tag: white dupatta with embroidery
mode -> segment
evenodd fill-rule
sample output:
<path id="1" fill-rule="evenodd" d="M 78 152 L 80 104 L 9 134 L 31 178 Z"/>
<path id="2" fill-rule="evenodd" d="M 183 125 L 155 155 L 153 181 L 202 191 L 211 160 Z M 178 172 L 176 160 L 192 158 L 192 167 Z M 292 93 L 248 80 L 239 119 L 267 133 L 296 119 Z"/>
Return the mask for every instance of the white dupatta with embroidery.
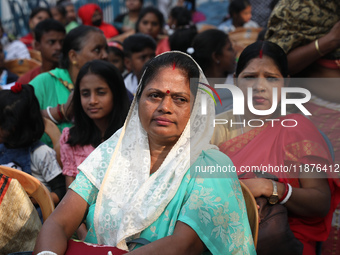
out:
<path id="1" fill-rule="evenodd" d="M 135 98 L 132 104 L 124 126 L 110 138 L 102 144 L 78 167 L 99 190 L 94 217 L 94 224 L 98 243 L 115 246 L 121 249 L 128 250 L 126 241 L 136 238 L 145 229 L 157 220 L 176 193 L 183 178 L 192 163 L 196 160 L 203 150 L 218 149 L 209 143 L 213 133 L 213 121 L 215 117 L 215 108 L 213 100 L 201 89 L 210 90 L 206 87 L 197 83 L 198 88 L 196 95 L 190 118 L 181 136 L 156 172 L 150 177 L 150 154 L 147 134 L 141 124 L 138 114 L 138 104 Z M 207 100 L 207 115 L 201 115 L 202 93 Z M 196 62 L 200 72 L 200 82 L 207 83 L 206 78 Z M 165 54 L 172 54 L 172 52 L 167 52 L 156 57 L 160 57 Z"/>

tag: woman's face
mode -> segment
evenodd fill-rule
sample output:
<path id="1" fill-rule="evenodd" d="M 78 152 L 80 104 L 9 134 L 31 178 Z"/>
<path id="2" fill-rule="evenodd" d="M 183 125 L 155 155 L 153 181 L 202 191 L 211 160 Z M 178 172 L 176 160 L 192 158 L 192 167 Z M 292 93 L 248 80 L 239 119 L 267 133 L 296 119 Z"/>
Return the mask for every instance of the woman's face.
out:
<path id="1" fill-rule="evenodd" d="M 147 133 L 150 141 L 157 142 L 165 145 L 170 144 L 174 144 L 180 137 L 190 117 L 190 110 L 193 99 L 190 90 L 190 83 L 188 78 L 184 75 L 183 71 L 177 68 L 167 67 L 159 69 L 158 74 L 145 86 L 138 104 L 139 108 L 139 116 L 143 127 Z"/>
<path id="2" fill-rule="evenodd" d="M 141 19 L 139 24 L 138 27 L 139 32 L 145 34 L 149 35 L 155 39 L 156 39 L 158 35 L 161 31 L 161 27 L 158 19 L 156 15 L 155 14 L 150 12 L 151 13 L 148 13 Z"/>
<path id="3" fill-rule="evenodd" d="M 45 11 L 39 11 L 41 12 L 37 13 L 34 17 L 29 20 L 29 25 L 30 29 L 34 29 L 35 27 L 39 22 L 50 18 L 49 14 Z"/>
<path id="4" fill-rule="evenodd" d="M 99 121 L 105 121 L 109 119 L 109 115 L 112 111 L 114 105 L 113 98 L 113 94 L 110 88 L 104 79 L 97 75 L 93 74 L 86 74 L 81 80 L 79 85 L 81 104 L 84 111 L 95 123 Z"/>
<path id="5" fill-rule="evenodd" d="M 108 49 L 107 42 L 105 37 L 102 33 L 98 32 L 91 32 L 84 38 L 86 38 L 84 42 L 83 43 L 83 47 L 80 51 L 76 53 L 76 64 L 79 69 L 86 63 L 89 61 L 97 59 L 102 59 L 107 60 L 108 58 Z"/>
<path id="6" fill-rule="evenodd" d="M 281 88 L 284 87 L 284 80 L 282 75 L 279 69 L 273 59 L 264 55 L 262 58 L 256 58 L 251 60 L 243 71 L 239 75 L 237 82 L 238 87 L 243 91 L 243 95 L 247 95 L 248 88 L 252 88 L 252 103 L 255 109 L 260 110 L 267 110 L 271 108 L 273 100 L 273 88 L 277 88 L 277 101 L 279 104 L 281 97 Z M 245 111 L 250 114 L 247 104 L 247 96 L 245 96 Z"/>

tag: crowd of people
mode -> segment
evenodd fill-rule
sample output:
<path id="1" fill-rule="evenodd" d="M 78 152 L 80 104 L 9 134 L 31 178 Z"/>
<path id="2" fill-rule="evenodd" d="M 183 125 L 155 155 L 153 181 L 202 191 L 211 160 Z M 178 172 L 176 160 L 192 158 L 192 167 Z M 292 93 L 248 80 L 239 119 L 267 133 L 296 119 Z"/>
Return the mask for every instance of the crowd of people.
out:
<path id="1" fill-rule="evenodd" d="M 11 38 L 0 25 L 0 165 L 19 169 L 34 176 L 48 188 L 56 208 L 43 225 L 31 251 L 37 255 L 66 253 L 70 238 L 91 244 L 107 245 L 132 254 L 229 254 L 262 254 L 261 246 L 267 245 L 261 238 L 257 241 L 251 229 L 241 185 L 245 185 L 255 198 L 265 198 L 269 206 L 283 205 L 293 242 L 273 235 L 267 237 L 266 242 L 278 243 L 272 253 L 291 245 L 293 254 L 331 255 L 340 252 L 340 88 L 340 3 L 333 1 L 270 0 L 266 1 L 231 0 L 218 27 L 206 23 L 204 15 L 196 10 L 196 1 L 174 1 L 165 18 L 163 9 L 145 4 L 142 0 L 125 0 L 126 10 L 110 22 L 105 22 L 103 11 L 98 4 L 88 3 L 76 8 L 70 0 L 59 0 L 55 6 L 34 8 L 29 17 L 30 33 L 20 38 Z M 11 59 L 30 58 L 32 49 L 41 53 L 40 65 L 21 75 L 14 74 L 5 64 Z M 239 52 L 235 51 L 233 32 L 263 28 L 257 38 Z M 286 111 L 282 109 L 288 101 L 300 100 L 300 94 L 286 100 L 284 93 L 291 86 L 310 91 L 311 99 Z M 52 121 L 61 132 L 58 148 L 53 146 L 51 139 L 43 130 L 46 119 Z M 217 173 L 197 172 L 217 166 L 231 167 L 236 170 Z M 234 90 L 221 89 L 218 84 L 233 84 Z M 262 167 L 277 166 L 282 171 L 269 170 Z M 243 95 L 243 101 L 236 101 L 236 92 Z M 0 247 L 3 252 L 25 252 L 19 249 L 8 251 Z M 259 11 L 265 2 L 266 13 Z M 244 112 L 237 109 L 241 104 Z"/>

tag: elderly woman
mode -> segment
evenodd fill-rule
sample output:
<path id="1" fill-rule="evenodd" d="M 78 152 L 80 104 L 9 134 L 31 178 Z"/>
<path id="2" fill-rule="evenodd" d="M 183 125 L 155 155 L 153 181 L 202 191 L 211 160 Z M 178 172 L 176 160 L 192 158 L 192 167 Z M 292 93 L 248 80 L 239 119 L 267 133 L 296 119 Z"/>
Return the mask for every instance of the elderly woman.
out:
<path id="1" fill-rule="evenodd" d="M 213 130 L 214 106 L 212 100 L 208 100 L 207 109 L 208 115 L 200 116 L 201 110 L 202 85 L 197 83 L 190 87 L 190 78 L 197 77 L 202 83 L 206 82 L 201 70 L 191 58 L 183 53 L 172 52 L 163 54 L 150 61 L 147 65 L 138 90 L 124 126 L 105 142 L 100 145 L 79 167 L 80 172 L 71 186 L 65 198 L 45 223 L 40 233 L 35 249 L 35 253 L 47 250 L 60 254 L 65 253 L 67 241 L 85 217 L 89 231 L 85 241 L 93 243 L 106 244 L 128 250 L 126 242 L 137 237 L 144 238 L 152 242 L 132 251 L 131 254 L 203 254 L 224 254 L 228 253 L 251 254 L 255 253 L 244 202 L 238 179 L 235 173 L 225 173 L 223 178 L 199 178 L 194 169 L 210 166 L 223 165 L 229 166 L 233 163 L 214 146 L 209 144 Z"/>
<path id="2" fill-rule="evenodd" d="M 248 100 L 245 96 L 245 114 L 241 116 L 233 115 L 231 111 L 220 114 L 215 118 L 228 120 L 228 125 L 217 125 L 211 142 L 218 145 L 221 151 L 230 157 L 238 170 L 239 177 L 248 178 L 243 180 L 255 197 L 266 196 L 271 204 L 281 203 L 287 208 L 289 215 L 288 219 L 290 227 L 295 236 L 303 245 L 303 254 L 315 254 L 316 242 L 326 240 L 330 230 L 333 211 L 340 200 L 339 190 L 340 180 L 331 174 L 334 169 L 328 147 L 317 128 L 303 114 L 291 114 L 281 117 L 279 108 L 271 114 L 264 116 L 259 116 L 251 112 L 247 105 Z M 235 83 L 242 91 L 244 95 L 247 95 L 250 87 L 253 95 L 251 101 L 255 110 L 267 110 L 271 108 L 274 100 L 273 95 L 273 88 L 278 89 L 277 102 L 280 102 L 281 88 L 285 87 L 285 79 L 288 75 L 287 57 L 283 50 L 276 44 L 269 42 L 256 42 L 247 47 L 241 54 L 237 66 L 235 75 L 237 79 Z M 270 173 L 275 181 L 261 177 L 266 175 L 254 173 L 262 170 Z M 257 171 L 248 171 L 257 167 Z M 281 243 L 284 249 L 285 243 Z M 234 121 L 234 125 L 229 124 Z"/>

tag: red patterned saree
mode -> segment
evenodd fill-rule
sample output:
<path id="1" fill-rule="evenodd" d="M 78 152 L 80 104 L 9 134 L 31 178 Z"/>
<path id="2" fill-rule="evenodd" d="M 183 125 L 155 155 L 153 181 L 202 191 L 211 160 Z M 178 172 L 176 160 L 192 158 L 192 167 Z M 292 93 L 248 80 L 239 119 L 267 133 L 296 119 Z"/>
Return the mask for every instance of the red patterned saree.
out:
<path id="1" fill-rule="evenodd" d="M 309 167 L 311 172 L 314 163 L 314 171 L 327 171 L 329 185 L 332 195 L 330 212 L 323 218 L 313 218 L 301 217 L 294 215 L 289 215 L 289 222 L 291 229 L 296 237 L 304 244 L 304 254 L 315 254 L 315 245 L 317 241 L 325 241 L 329 234 L 331 226 L 332 214 L 340 200 L 340 184 L 339 173 L 333 173 L 336 167 L 333 163 L 326 143 L 317 128 L 305 116 L 298 114 L 292 114 L 279 118 L 281 121 L 268 122 L 260 128 L 256 128 L 246 133 L 240 135 L 218 145 L 220 150 L 229 156 L 235 165 L 239 175 L 243 178 L 254 178 L 252 171 L 257 170 L 264 172 L 268 172 L 278 177 L 279 182 L 285 182 L 289 183 L 294 187 L 299 187 L 298 175 L 300 171 L 300 167 Z M 294 121 L 287 122 L 287 119 L 294 119 L 297 124 L 295 127 L 284 127 L 281 120 L 285 120 L 284 125 L 294 126 Z"/>

